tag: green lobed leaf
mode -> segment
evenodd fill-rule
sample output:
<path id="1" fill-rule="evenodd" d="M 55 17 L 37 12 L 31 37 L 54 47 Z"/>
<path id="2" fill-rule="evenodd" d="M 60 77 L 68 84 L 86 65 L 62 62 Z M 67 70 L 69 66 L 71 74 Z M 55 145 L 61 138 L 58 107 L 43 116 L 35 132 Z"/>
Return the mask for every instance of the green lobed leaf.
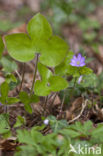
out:
<path id="1" fill-rule="evenodd" d="M 81 75 L 87 75 L 92 73 L 93 72 L 92 69 L 89 68 L 85 66 L 81 67 L 77 67 L 73 66 L 70 65 L 71 60 L 74 54 L 74 53 L 70 51 L 65 59 L 59 66 L 55 67 L 55 73 L 58 75 L 63 76 L 67 74 L 68 75 L 74 76 L 75 77 L 79 77 Z"/>
<path id="2" fill-rule="evenodd" d="M 1 36 L 0 37 L 0 59 L 1 59 L 4 48 L 4 44 Z"/>
<path id="3" fill-rule="evenodd" d="M 46 81 L 47 82 L 43 81 L 37 80 L 34 87 L 35 94 L 39 96 L 46 96 L 50 94 L 50 88 L 48 86 L 48 82 Z"/>
<path id="4" fill-rule="evenodd" d="M 9 58 L 7 57 L 2 57 L 1 59 L 1 63 L 3 67 L 3 71 L 7 73 L 10 73 L 15 71 L 16 69 L 17 71 L 17 66 L 16 62 L 15 62 Z"/>
<path id="5" fill-rule="evenodd" d="M 50 86 L 50 90 L 56 92 L 64 89 L 68 87 L 68 82 L 63 78 L 59 76 L 52 76 L 48 79 L 50 80 L 48 81 L 50 85 L 49 88 Z"/>
<path id="6" fill-rule="evenodd" d="M 31 114 L 32 113 L 32 109 L 30 103 L 30 99 L 27 93 L 25 92 L 20 92 L 19 96 L 21 101 L 24 105 L 24 107 L 27 112 Z"/>
<path id="7" fill-rule="evenodd" d="M 63 120 L 58 120 L 54 117 L 56 116 L 52 116 L 52 115 L 48 117 L 49 122 L 50 120 L 50 125 L 53 131 L 53 132 L 57 132 L 64 128 L 68 126 L 67 121 L 62 119 Z"/>
<path id="8" fill-rule="evenodd" d="M 33 138 L 31 136 L 30 132 L 25 129 L 23 130 L 17 130 L 17 135 L 19 142 L 28 144 L 33 145 L 34 145 Z"/>
<path id="9" fill-rule="evenodd" d="M 8 106 L 9 105 L 17 103 L 20 101 L 18 98 L 12 97 L 8 97 L 6 98 L 7 102 Z"/>
<path id="10" fill-rule="evenodd" d="M 29 22 L 27 28 L 29 34 L 31 38 L 32 39 L 36 42 L 40 41 L 39 42 L 42 40 L 45 40 L 51 37 L 52 33 L 52 30 L 50 25 L 44 16 L 39 13 L 35 15 Z"/>
<path id="11" fill-rule="evenodd" d="M 36 15 L 29 21 L 27 29 L 28 30 L 28 34 L 23 34 L 23 33 L 8 35 L 5 38 L 6 43 L 9 54 L 15 59 L 21 62 L 27 62 L 31 60 L 35 57 L 35 53 L 39 53 L 40 55 L 40 62 L 45 65 L 53 67 L 59 65 L 65 57 L 68 50 L 68 46 L 66 42 L 59 37 L 57 36 L 53 36 L 52 33 L 51 27 L 50 25 L 44 16 L 39 13 L 39 14 Z"/>
<path id="12" fill-rule="evenodd" d="M 12 74 L 8 73 L 6 76 L 6 82 L 8 83 L 13 82 L 17 83 L 17 81 L 16 77 Z"/>
<path id="13" fill-rule="evenodd" d="M 41 79 L 46 80 L 52 75 L 52 73 L 49 69 L 48 71 L 48 68 L 40 63 L 38 63 L 38 69 L 41 76 Z"/>
<path id="14" fill-rule="evenodd" d="M 52 67 L 56 66 L 61 63 L 66 55 L 68 50 L 68 46 L 60 37 L 56 36 L 52 36 L 50 39 L 45 42 L 42 42 L 38 45 L 40 45 L 41 52 L 40 61 L 41 63 L 47 66 L 51 66 Z"/>
<path id="15" fill-rule="evenodd" d="M 0 114 L 0 134 L 4 134 L 9 132 L 10 131 L 10 127 L 8 122 L 9 120 L 9 115 L 7 114 Z"/>
<path id="16" fill-rule="evenodd" d="M 25 92 L 23 91 L 21 92 L 20 92 L 19 96 L 21 101 L 24 105 L 25 110 L 31 114 L 32 113 L 32 109 L 30 104 L 33 103 L 37 103 L 39 100 L 39 98 L 35 95 L 34 94 L 30 96 Z"/>
<path id="17" fill-rule="evenodd" d="M 83 78 L 80 84 L 79 85 L 85 88 L 89 87 L 90 88 L 97 88 L 98 86 L 98 79 L 96 75 L 97 74 L 92 73 L 91 74 L 83 76 Z"/>
<path id="18" fill-rule="evenodd" d="M 27 62 L 33 59 L 35 55 L 35 48 L 34 50 L 33 45 L 31 39 L 26 35 L 28 34 L 19 33 L 17 34 L 15 34 L 7 35 L 5 38 L 7 48 L 10 55 L 12 57 L 17 60 L 21 62 Z"/>
<path id="19" fill-rule="evenodd" d="M 22 116 L 18 116 L 15 124 L 14 123 L 14 128 L 22 126 L 24 123 L 25 125 L 25 120 Z"/>
<path id="20" fill-rule="evenodd" d="M 70 65 L 69 65 L 74 54 L 72 51 L 69 51 L 63 62 L 59 65 L 55 67 L 55 73 L 58 75 L 63 76 L 67 74 L 68 68 Z"/>
<path id="21" fill-rule="evenodd" d="M 1 85 L 0 92 L 1 90 L 1 97 L 5 99 L 6 99 L 7 96 L 8 98 L 9 86 L 7 82 L 3 82 Z"/>
<path id="22" fill-rule="evenodd" d="M 50 94 L 50 92 L 54 92 L 52 91 L 56 92 L 64 89 L 68 87 L 68 82 L 63 78 L 62 77 L 53 75 L 53 74 L 48 68 L 41 64 L 39 64 L 39 72 L 41 76 L 41 80 L 37 80 L 34 87 L 35 94 L 41 96 L 46 96 Z"/>
<path id="23" fill-rule="evenodd" d="M 88 75 L 92 73 L 93 72 L 92 69 L 89 68 L 85 66 L 81 67 L 77 67 L 69 65 L 68 67 L 67 74 L 71 75 L 75 77 L 79 77 L 81 75 Z"/>

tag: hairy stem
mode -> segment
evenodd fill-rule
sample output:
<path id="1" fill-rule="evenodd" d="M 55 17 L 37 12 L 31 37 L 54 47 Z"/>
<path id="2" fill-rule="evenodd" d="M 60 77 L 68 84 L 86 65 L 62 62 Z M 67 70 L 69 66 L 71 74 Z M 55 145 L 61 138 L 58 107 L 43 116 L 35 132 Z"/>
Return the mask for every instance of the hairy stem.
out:
<path id="1" fill-rule="evenodd" d="M 25 63 L 23 63 L 23 69 L 22 78 L 19 90 L 19 93 L 21 91 L 24 80 L 25 70 Z"/>
<path id="2" fill-rule="evenodd" d="M 34 73 L 32 85 L 30 93 L 30 96 L 33 92 L 33 90 L 35 82 L 37 72 L 37 68 L 39 56 L 39 54 L 36 54 L 36 60 Z"/>

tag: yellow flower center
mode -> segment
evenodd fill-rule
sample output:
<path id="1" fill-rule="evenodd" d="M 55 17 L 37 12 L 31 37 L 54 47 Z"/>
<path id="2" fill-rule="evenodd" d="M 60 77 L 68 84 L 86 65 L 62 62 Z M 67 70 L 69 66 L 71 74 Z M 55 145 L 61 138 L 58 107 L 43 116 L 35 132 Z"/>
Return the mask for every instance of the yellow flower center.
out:
<path id="1" fill-rule="evenodd" d="M 80 61 L 77 61 L 77 65 L 81 64 L 80 63 Z"/>

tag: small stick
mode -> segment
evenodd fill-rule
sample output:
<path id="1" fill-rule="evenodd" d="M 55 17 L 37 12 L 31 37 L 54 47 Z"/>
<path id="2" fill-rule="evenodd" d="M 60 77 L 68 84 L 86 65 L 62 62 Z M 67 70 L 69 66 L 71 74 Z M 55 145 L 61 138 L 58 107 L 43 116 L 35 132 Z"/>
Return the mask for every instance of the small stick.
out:
<path id="1" fill-rule="evenodd" d="M 48 95 L 45 100 L 43 108 L 44 108 L 45 111 L 47 104 L 49 97 Z"/>
<path id="2" fill-rule="evenodd" d="M 68 121 L 68 125 L 69 124 L 75 121 L 80 118 L 80 117 L 84 111 L 85 107 L 87 106 L 88 100 L 87 98 L 83 104 L 82 102 L 82 109 L 79 115 L 77 116 L 73 119 Z"/>
<path id="3" fill-rule="evenodd" d="M 51 104 L 51 107 L 54 103 L 55 99 L 58 94 L 58 92 L 55 93 L 57 94 L 55 94 Z"/>

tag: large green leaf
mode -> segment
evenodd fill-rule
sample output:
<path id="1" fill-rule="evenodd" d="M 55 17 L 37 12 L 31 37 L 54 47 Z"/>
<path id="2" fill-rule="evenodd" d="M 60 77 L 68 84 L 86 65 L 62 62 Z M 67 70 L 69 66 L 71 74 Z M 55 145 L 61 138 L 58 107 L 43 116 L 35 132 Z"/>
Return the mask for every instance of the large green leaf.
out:
<path id="1" fill-rule="evenodd" d="M 14 34 L 6 36 L 5 38 L 8 51 L 11 56 L 12 57 L 17 60 L 21 62 L 27 62 L 33 59 L 35 55 L 34 56 L 35 52 L 35 51 L 33 47 L 32 42 L 29 37 L 25 34 L 21 33 L 17 33 L 19 34 Z"/>
<path id="2" fill-rule="evenodd" d="M 67 45 L 60 37 L 56 36 L 52 36 L 50 39 L 45 42 L 42 42 L 40 46 L 41 46 L 41 51 L 40 62 L 45 65 L 50 66 L 56 66 L 61 63 L 66 55 L 68 50 L 68 46 Z"/>
<path id="3" fill-rule="evenodd" d="M 8 35 L 5 38 L 6 43 L 9 54 L 15 59 L 21 62 L 27 62 L 31 60 L 35 57 L 35 53 L 39 53 L 40 55 L 40 62 L 45 65 L 53 67 L 58 65 L 62 62 L 65 57 L 68 50 L 68 46 L 66 42 L 57 36 L 53 36 L 52 34 L 52 30 L 50 25 L 44 16 L 39 13 L 40 14 L 35 15 L 29 22 L 27 28 L 28 34 L 23 34 L 23 33 Z"/>
<path id="4" fill-rule="evenodd" d="M 0 35 L 0 57 L 1 59 L 4 48 L 3 40 L 2 39 Z"/>
<path id="5" fill-rule="evenodd" d="M 33 17 L 29 22 L 27 28 L 29 34 L 32 39 L 36 42 L 42 40 L 40 39 L 44 40 L 49 38 L 49 36 L 50 38 L 52 34 L 52 30 L 50 25 L 44 16 L 39 13 Z"/>

